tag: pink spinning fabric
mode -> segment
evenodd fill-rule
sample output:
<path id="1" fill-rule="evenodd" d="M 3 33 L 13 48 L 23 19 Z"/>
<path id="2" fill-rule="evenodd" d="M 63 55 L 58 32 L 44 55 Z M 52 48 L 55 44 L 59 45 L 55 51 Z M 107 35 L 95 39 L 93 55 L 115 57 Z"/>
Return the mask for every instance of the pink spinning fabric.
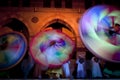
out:
<path id="1" fill-rule="evenodd" d="M 44 66 L 51 67 L 55 67 L 60 66 L 65 62 L 69 60 L 71 58 L 72 52 L 74 48 L 74 43 L 68 36 L 61 32 L 54 30 L 49 30 L 42 32 L 38 33 L 35 37 L 33 37 L 30 43 L 30 50 L 31 54 L 35 61 Z"/>

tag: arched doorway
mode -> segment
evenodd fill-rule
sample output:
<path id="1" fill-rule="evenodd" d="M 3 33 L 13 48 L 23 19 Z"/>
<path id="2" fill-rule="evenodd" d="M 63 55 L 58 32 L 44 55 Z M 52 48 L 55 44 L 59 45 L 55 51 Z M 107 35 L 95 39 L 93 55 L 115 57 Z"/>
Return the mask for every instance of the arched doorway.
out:
<path id="1" fill-rule="evenodd" d="M 74 60 L 76 57 L 76 50 L 77 44 L 76 46 L 77 42 L 76 33 L 75 32 L 69 24 L 62 20 L 58 19 L 55 19 L 51 21 L 44 25 L 41 29 L 41 31 L 43 31 L 49 29 L 55 29 L 61 31 L 70 37 L 75 43 L 75 50 L 72 52 L 74 53 L 72 57 Z"/>

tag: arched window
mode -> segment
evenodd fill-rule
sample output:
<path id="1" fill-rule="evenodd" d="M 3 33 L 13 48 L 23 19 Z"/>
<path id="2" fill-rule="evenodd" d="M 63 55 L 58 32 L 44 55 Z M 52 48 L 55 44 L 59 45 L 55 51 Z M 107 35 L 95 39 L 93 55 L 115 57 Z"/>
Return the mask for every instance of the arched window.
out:
<path id="1" fill-rule="evenodd" d="M 62 0 L 54 0 L 55 9 L 56 8 L 61 8 L 62 6 Z"/>
<path id="2" fill-rule="evenodd" d="M 72 0 L 65 0 L 65 8 L 72 8 Z"/>
<path id="3" fill-rule="evenodd" d="M 51 5 L 51 0 L 43 0 L 43 7 L 50 7 Z"/>
<path id="4" fill-rule="evenodd" d="M 85 0 L 85 9 L 87 9 L 91 7 L 92 7 L 92 0 Z"/>
<path id="5" fill-rule="evenodd" d="M 11 6 L 16 7 L 20 6 L 19 5 L 19 0 L 11 0 Z"/>
<path id="6" fill-rule="evenodd" d="M 2 7 L 8 6 L 8 0 L 1 0 L 0 5 Z"/>
<path id="7" fill-rule="evenodd" d="M 95 1 L 95 5 L 102 4 L 102 0 L 93 0 Z"/>
<path id="8" fill-rule="evenodd" d="M 29 7 L 30 5 L 30 0 L 22 0 L 22 6 L 25 7 Z"/>

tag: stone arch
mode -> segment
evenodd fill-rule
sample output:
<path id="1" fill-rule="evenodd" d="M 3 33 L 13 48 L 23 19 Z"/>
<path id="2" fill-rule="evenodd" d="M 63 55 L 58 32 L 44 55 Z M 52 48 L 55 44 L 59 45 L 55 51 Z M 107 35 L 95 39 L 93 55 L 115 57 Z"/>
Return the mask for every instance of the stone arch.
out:
<path id="1" fill-rule="evenodd" d="M 30 25 L 27 24 L 27 20 L 26 22 L 25 19 L 19 14 L 9 13 L 5 15 L 1 18 L 0 22 L 0 26 L 3 27 L 8 27 L 12 29 L 14 31 L 15 31 L 22 33 L 26 38 L 28 43 L 29 41 L 29 37 L 30 35 L 28 26 Z"/>
<path id="2" fill-rule="evenodd" d="M 49 26 L 49 25 L 57 22 L 66 26 L 65 28 L 66 28 L 72 32 L 73 32 L 74 35 L 76 35 L 76 34 L 71 26 L 66 22 L 60 19 L 54 19 L 44 25 L 41 29 L 42 30 L 43 30 Z"/>
<path id="3" fill-rule="evenodd" d="M 22 33 L 26 38 L 28 42 L 29 40 L 29 32 L 26 25 L 21 21 L 16 18 L 8 18 L 2 26 L 3 27 L 8 27 L 14 31 L 15 31 Z"/>

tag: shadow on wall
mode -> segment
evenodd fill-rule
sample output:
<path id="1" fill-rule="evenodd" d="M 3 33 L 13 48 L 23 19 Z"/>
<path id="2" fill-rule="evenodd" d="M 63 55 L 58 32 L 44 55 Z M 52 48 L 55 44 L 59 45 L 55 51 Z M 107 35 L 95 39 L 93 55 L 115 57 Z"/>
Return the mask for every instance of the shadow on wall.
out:
<path id="1" fill-rule="evenodd" d="M 11 18 L 7 20 L 4 25 L 1 26 L 6 27 L 8 27 L 12 29 L 14 31 L 21 32 L 26 38 L 28 42 L 29 40 L 29 33 L 27 28 L 25 24 L 19 20 L 15 18 Z"/>

